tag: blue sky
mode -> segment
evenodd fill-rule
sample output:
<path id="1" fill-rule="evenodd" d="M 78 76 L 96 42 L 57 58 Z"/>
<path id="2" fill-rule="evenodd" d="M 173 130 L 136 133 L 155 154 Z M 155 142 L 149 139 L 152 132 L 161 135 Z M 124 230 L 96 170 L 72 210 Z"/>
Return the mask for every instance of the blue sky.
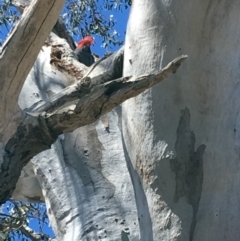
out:
<path id="1" fill-rule="evenodd" d="M 116 24 L 115 28 L 116 30 L 120 35 L 120 40 L 124 41 L 127 22 L 129 14 L 130 9 L 128 8 L 129 9 L 122 11 L 124 12 L 120 12 L 116 10 L 110 12 L 110 11 L 103 13 L 107 18 L 111 15 L 113 15 L 114 19 L 116 20 Z M 100 56 L 102 56 L 105 54 L 106 50 L 102 47 L 101 48 L 102 42 L 102 41 L 100 37 L 98 36 L 94 36 L 95 40 L 95 44 L 92 47 L 92 51 Z M 111 50 L 110 48 L 111 53 L 119 49 L 119 46 L 113 46 Z M 74 37 L 75 42 L 78 42 L 80 40 L 75 38 Z"/>
<path id="2" fill-rule="evenodd" d="M 33 205 L 36 207 L 38 207 L 38 213 L 35 214 L 40 218 L 38 219 L 36 218 L 32 218 L 28 219 L 29 224 L 28 226 L 32 229 L 36 231 L 38 233 L 42 233 L 40 232 L 47 234 L 51 237 L 53 237 L 55 236 L 53 232 L 51 227 L 49 227 L 49 225 L 48 220 L 44 220 L 43 217 L 46 217 L 46 208 L 44 204 L 40 203 Z M 5 204 L 1 210 L 4 213 L 11 216 L 12 214 L 12 210 L 14 206 L 13 203 L 8 201 Z M 15 236 L 15 237 L 14 241 L 22 241 L 22 239 L 18 237 Z M 38 221 L 41 220 L 41 222 Z M 11 236 L 12 238 L 12 235 Z"/>
<path id="3" fill-rule="evenodd" d="M 129 14 L 129 10 L 131 9 L 127 8 L 129 9 L 124 10 L 121 12 L 115 9 L 111 11 L 103 11 L 102 14 L 107 18 L 109 18 L 111 14 L 113 17 L 116 21 L 115 29 L 120 35 L 119 40 L 124 41 L 125 37 L 126 26 Z M 100 56 L 102 56 L 106 53 L 106 49 L 102 47 L 101 48 L 102 43 L 102 39 L 98 36 L 93 36 L 95 39 L 95 43 L 92 47 L 92 51 Z M 8 32 L 8 29 L 3 25 L 1 25 L 0 28 L 0 39 L 2 43 L 5 39 Z M 112 52 L 113 52 L 120 48 L 118 47 L 120 46 L 111 46 L 112 48 L 108 50 Z M 73 36 L 75 42 L 78 42 L 80 39 L 75 36 Z M 0 4 L 2 4 L 3 0 L 0 0 Z M 1 16 L 1 11 L 0 13 L 0 18 Z"/>
<path id="4" fill-rule="evenodd" d="M 108 17 L 112 14 L 114 18 L 116 21 L 115 29 L 120 35 L 120 40 L 124 41 L 125 37 L 126 26 L 128 18 L 129 13 L 129 9 L 120 12 L 116 10 L 104 12 L 103 13 L 104 16 Z M 102 39 L 98 36 L 94 36 L 95 40 L 95 44 L 92 47 L 92 51 L 100 56 L 100 57 L 104 55 L 106 51 L 103 47 L 101 47 L 102 43 Z M 41 232 L 38 221 L 37 219 L 32 219 L 30 220 L 29 221 L 29 226 L 34 230 L 37 232 Z M 5 26 L 0 26 L 0 40 L 4 41 L 8 32 L 8 30 Z M 41 227 L 43 232 L 51 236 L 52 237 L 54 237 L 54 234 L 52 230 L 52 228 L 45 224 Z M 110 48 L 109 51 L 113 52 L 120 48 L 119 46 L 113 46 L 111 50 Z M 75 42 L 79 41 L 80 40 L 75 37 L 74 38 Z M 7 213 L 8 213 L 6 206 L 3 210 Z M 16 238 L 15 240 L 23 241 L 20 239 Z M 0 5 L 2 2 L 2 0 L 0 0 Z"/>

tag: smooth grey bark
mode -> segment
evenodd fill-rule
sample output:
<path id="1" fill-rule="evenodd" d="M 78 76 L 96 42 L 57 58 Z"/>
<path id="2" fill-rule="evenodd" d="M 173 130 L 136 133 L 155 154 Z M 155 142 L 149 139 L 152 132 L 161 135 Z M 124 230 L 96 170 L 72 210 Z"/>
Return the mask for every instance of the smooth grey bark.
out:
<path id="1" fill-rule="evenodd" d="M 240 49 L 239 24 L 240 20 L 239 9 L 240 5 L 239 1 L 229 0 L 220 1 L 202 0 L 191 2 L 186 0 L 174 1 L 151 0 L 151 4 L 145 0 L 134 0 L 132 5 L 127 31 L 125 49 L 124 76 L 143 74 L 151 70 L 156 71 L 170 59 L 177 54 L 186 53 L 189 57 L 187 63 L 179 72 L 168 81 L 156 86 L 137 97 L 128 101 L 123 104 L 123 132 L 126 149 L 125 153 L 135 192 L 141 236 L 141 240 L 187 241 L 239 240 L 240 234 L 238 222 L 240 218 L 239 205 L 239 145 L 240 141 L 239 128 L 239 91 L 240 59 L 238 54 Z"/>

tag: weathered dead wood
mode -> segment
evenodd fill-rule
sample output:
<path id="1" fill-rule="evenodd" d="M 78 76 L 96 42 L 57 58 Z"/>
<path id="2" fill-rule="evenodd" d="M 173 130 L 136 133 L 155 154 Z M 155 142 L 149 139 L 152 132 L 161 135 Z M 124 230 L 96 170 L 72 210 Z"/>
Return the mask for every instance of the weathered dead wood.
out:
<path id="1" fill-rule="evenodd" d="M 0 203 L 5 202 L 10 196 L 15 187 L 17 181 L 20 175 L 21 170 L 28 161 L 37 154 L 45 150 L 50 148 L 60 134 L 72 131 L 80 127 L 91 123 L 124 101 L 137 95 L 166 78 L 170 73 L 175 73 L 186 56 L 180 56 L 171 62 L 163 69 L 159 73 L 141 76 L 135 78 L 125 77 L 99 84 L 99 81 L 93 82 L 94 76 L 89 77 L 94 70 L 79 83 L 73 85 L 68 87 L 62 92 L 52 97 L 47 103 L 42 102 L 38 103 L 25 114 L 25 117 L 15 133 L 5 146 L 5 153 L 3 153 L 2 177 L 0 180 Z"/>
<path id="2" fill-rule="evenodd" d="M 53 30 L 51 31 L 53 32 L 58 36 L 61 38 L 67 39 L 66 40 L 72 50 L 74 50 L 76 47 L 75 43 L 73 39 L 69 34 L 67 30 L 66 26 L 60 17 L 54 26 Z M 14 6 L 22 13 L 26 7 L 30 4 L 31 0 L 12 0 L 12 5 Z"/>
<path id="3" fill-rule="evenodd" d="M 50 101 L 50 104 L 44 104 L 40 107 L 36 109 L 39 114 L 44 112 L 44 116 L 51 128 L 57 127 L 56 130 L 62 129 L 60 133 L 72 131 L 77 128 L 74 126 L 76 121 L 81 126 L 89 124 L 97 120 L 101 116 L 105 114 L 121 103 L 128 99 L 136 96 L 142 92 L 165 79 L 169 74 L 174 73 L 186 57 L 185 55 L 177 58 L 170 63 L 163 69 L 159 73 L 155 74 L 140 76 L 135 78 L 125 77 L 121 78 L 99 85 L 92 84 L 90 78 L 87 78 L 79 84 L 73 85 L 67 88 L 65 93 L 56 100 Z M 58 101 L 62 104 L 59 107 Z"/>
<path id="4" fill-rule="evenodd" d="M 35 61 L 40 50 L 57 20 L 61 10 L 65 2 L 64 0 L 47 0 L 43 1 L 39 0 L 33 0 L 28 7 L 25 8 L 22 17 L 3 45 L 0 56 L 0 95 L 1 99 L 0 112 L 0 122 L 1 130 L 3 130 L 14 114 L 17 104 L 18 98 L 24 82 Z"/>
<path id="5" fill-rule="evenodd" d="M 69 86 L 59 93 L 54 95 L 46 101 L 41 101 L 35 104 L 29 109 L 24 111 L 31 112 L 35 112 L 39 113 L 43 111 L 47 111 L 54 108 L 61 107 L 67 103 L 81 98 L 81 97 L 85 96 L 89 93 L 96 87 L 102 84 L 122 77 L 123 61 L 124 49 L 123 47 L 120 49 L 105 59 L 105 57 L 96 62 L 93 66 L 90 67 L 88 71 L 85 75 L 79 82 L 74 85 Z M 72 73 L 75 77 L 78 73 Z"/>

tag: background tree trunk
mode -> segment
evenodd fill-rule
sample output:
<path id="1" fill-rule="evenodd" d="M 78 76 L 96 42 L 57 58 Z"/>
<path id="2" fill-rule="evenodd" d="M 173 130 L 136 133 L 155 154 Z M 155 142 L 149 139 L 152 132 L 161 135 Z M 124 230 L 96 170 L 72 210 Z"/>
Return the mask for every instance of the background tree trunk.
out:
<path id="1" fill-rule="evenodd" d="M 134 187 L 141 233 L 141 240 L 148 241 L 155 240 L 200 241 L 225 240 L 232 241 L 240 239 L 239 222 L 240 218 L 239 199 L 239 147 L 240 140 L 239 103 L 240 46 L 239 27 L 240 17 L 239 12 L 240 2 L 232 0 L 215 1 L 207 0 L 200 0 L 193 3 L 186 0 L 177 1 L 143 0 L 135 0 L 132 7 L 127 32 L 124 71 L 124 76 L 142 74 L 151 70 L 156 71 L 172 57 L 183 53 L 189 55 L 188 59 L 177 75 L 135 98 L 123 103 L 123 126 L 124 144 L 126 148 L 125 154 Z"/>

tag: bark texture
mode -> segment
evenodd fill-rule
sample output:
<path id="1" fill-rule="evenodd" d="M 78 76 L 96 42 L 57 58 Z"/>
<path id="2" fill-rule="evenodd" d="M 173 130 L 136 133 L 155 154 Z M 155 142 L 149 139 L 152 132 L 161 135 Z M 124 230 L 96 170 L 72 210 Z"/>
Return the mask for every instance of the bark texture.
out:
<path id="1" fill-rule="evenodd" d="M 240 6 L 239 1 L 226 1 L 214 2 L 209 0 L 190 2 L 186 0 L 176 1 L 155 1 L 135 0 L 133 4 L 128 25 L 125 49 L 124 76 L 143 74 L 151 70 L 156 71 L 176 54 L 186 53 L 190 58 L 176 76 L 172 76 L 170 80 L 154 87 L 135 98 L 123 103 L 123 132 L 126 149 L 125 153 L 135 192 L 141 236 L 141 240 L 187 241 L 238 240 L 240 236 L 238 221 L 240 217 L 238 180 L 240 179 L 239 164 L 239 145 L 240 141 L 239 128 L 239 52 L 240 40 L 238 27 L 240 20 L 238 10 Z"/>
<path id="2" fill-rule="evenodd" d="M 56 142 L 52 145 L 51 150 L 45 151 L 33 158 L 33 168 L 40 183 L 42 188 L 50 220 L 58 240 L 106 240 L 117 241 L 121 240 L 123 236 L 137 241 L 139 232 L 136 211 L 134 194 L 124 158 L 123 148 L 121 142 L 121 120 L 120 116 L 121 110 L 119 107 L 110 113 L 102 117 L 96 122 L 90 125 L 78 129 L 71 133 L 61 135 Z M 59 92 L 71 83 L 63 74 L 49 64 L 43 63 L 50 63 L 50 54 L 46 47 L 40 54 L 23 87 L 19 100 L 20 108 L 25 109 L 31 106 L 33 102 L 43 101 L 55 94 Z M 58 37 L 53 36 L 56 45 L 60 45 Z M 24 188 L 17 193 L 15 198 L 19 197 L 17 194 L 24 193 Z M 44 71 L 41 70 L 44 65 Z"/>
<path id="3" fill-rule="evenodd" d="M 40 154 L 33 158 L 35 172 L 43 189 L 43 193 L 48 209 L 48 214 L 57 237 L 61 240 L 90 240 L 95 238 L 109 240 L 139 240 L 139 233 L 136 212 L 134 194 L 131 184 L 131 180 L 127 170 L 121 138 L 121 107 L 104 116 L 105 113 L 130 96 L 134 96 L 165 78 L 177 69 L 185 56 L 178 58 L 163 69 L 157 74 L 144 75 L 127 82 L 122 78 L 118 79 L 121 75 L 123 49 L 107 58 L 99 61 L 96 66 L 82 72 L 82 75 L 91 76 L 89 85 L 76 83 L 66 88 L 74 79 L 70 80 L 68 75 L 63 75 L 58 69 L 60 62 L 55 63 L 51 61 L 51 51 L 55 51 L 55 46 L 59 46 L 57 51 L 62 51 L 62 56 L 70 56 L 72 51 L 66 54 L 69 48 L 63 40 L 53 34 L 50 36 L 51 46 L 44 47 L 40 54 L 23 87 L 19 100 L 20 108 L 28 111 L 32 117 L 37 113 L 44 113 L 48 127 L 52 132 L 41 132 L 41 136 L 50 134 L 53 138 L 55 133 L 63 134 L 61 130 L 72 131 L 78 126 L 85 125 L 93 122 L 101 116 L 100 120 L 88 126 L 80 128 L 72 133 L 61 135 L 51 149 Z M 34 145 L 21 147 L 21 151 L 28 148 L 28 156 L 23 156 L 29 160 L 29 156 L 39 153 L 40 149 L 44 150 L 48 148 L 46 144 L 47 136 L 39 143 Z M 27 187 L 23 185 L 30 178 L 22 176 L 18 184 L 19 190 L 14 193 L 16 198 L 22 198 L 21 194 L 26 192 Z M 25 197 L 29 200 L 35 199 L 42 200 L 41 195 L 30 191 L 32 186 L 28 185 L 29 191 Z M 74 113 L 79 107 L 67 114 L 69 102 L 72 106 L 71 98 L 83 109 Z M 61 121 L 55 124 L 50 119 L 55 116 L 62 116 Z M 87 94 L 73 95 L 82 86 Z M 26 136 L 31 133 L 31 128 L 29 133 L 25 131 L 22 135 Z M 24 138 L 34 140 L 30 136 Z M 31 108 L 33 102 L 37 103 Z M 104 83 L 111 79 L 115 80 Z M 33 128 L 32 134 L 36 132 Z M 64 57 L 60 60 L 64 62 Z M 104 106 L 99 109 L 99 105 Z M 71 121 L 72 117 L 76 121 Z M 65 121 L 70 124 L 65 125 Z"/>
<path id="4" fill-rule="evenodd" d="M 26 108 L 18 113 L 22 116 L 10 123 L 14 127 L 12 137 L 8 132 L 4 133 L 9 139 L 6 143 L 0 160 L 2 164 L 3 174 L 0 180 L 0 191 L 2 195 L 0 198 L 0 202 L 6 201 L 12 193 L 14 189 L 21 170 L 28 162 L 32 158 L 39 153 L 50 148 L 53 143 L 57 140 L 58 136 L 64 133 L 73 131 L 79 127 L 92 123 L 121 103 L 126 100 L 137 95 L 153 85 L 163 80 L 170 74 L 178 69 L 181 63 L 187 56 L 177 58 L 162 70 L 155 74 L 150 74 L 133 78 L 129 81 L 130 77 L 116 79 L 120 74 L 122 67 L 122 59 L 123 51 L 121 50 L 107 58 L 103 58 L 96 62 L 87 72 L 85 67 L 73 58 L 72 51 L 67 44 L 65 40 L 57 38 L 53 33 L 49 40 L 51 44 L 47 43 L 47 47 L 42 50 L 47 52 L 36 63 L 37 74 L 32 71 L 29 76 L 34 80 L 29 85 L 40 88 L 42 86 L 47 75 L 51 76 L 51 81 L 47 78 L 48 85 L 57 85 L 56 91 L 50 90 L 40 94 L 38 90 L 33 94 L 33 89 L 29 90 L 32 95 L 31 107 Z M 66 87 L 65 89 L 58 93 L 58 89 L 62 87 Z M 29 98 L 28 92 L 26 96 L 25 100 Z M 58 84 L 55 82 L 62 77 Z M 65 85 L 59 85 L 62 81 Z M 53 42 L 57 39 L 58 44 Z"/>

